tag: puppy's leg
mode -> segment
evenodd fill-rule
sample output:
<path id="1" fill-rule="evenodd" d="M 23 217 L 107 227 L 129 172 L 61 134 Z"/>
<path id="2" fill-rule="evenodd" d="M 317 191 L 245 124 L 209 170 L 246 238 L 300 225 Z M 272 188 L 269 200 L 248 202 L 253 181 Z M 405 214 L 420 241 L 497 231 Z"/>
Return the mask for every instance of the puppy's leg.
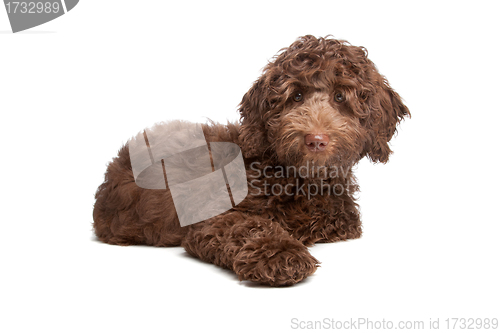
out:
<path id="1" fill-rule="evenodd" d="M 332 206 L 334 207 L 326 217 L 323 227 L 316 230 L 316 234 L 319 239 L 317 242 L 334 242 L 360 238 L 362 234 L 362 230 L 359 210 L 357 205 L 352 197 L 348 196 L 343 197 L 337 197 L 335 198 Z"/>
<path id="2" fill-rule="evenodd" d="M 359 238 L 362 233 L 360 214 L 358 210 L 357 205 L 351 197 L 330 197 L 330 202 L 322 208 L 312 209 L 309 219 L 294 220 L 294 225 L 289 225 L 293 237 L 297 239 L 307 246 L 311 246 L 315 243 L 327 243 Z"/>
<path id="3" fill-rule="evenodd" d="M 188 253 L 203 260 L 234 271 L 238 276 L 240 280 L 249 280 L 273 286 L 293 285 L 314 273 L 319 263 L 301 242 L 293 238 L 279 225 L 270 220 L 257 216 L 247 216 L 237 212 L 231 212 L 224 215 L 218 216 L 207 221 L 189 226 L 189 230 L 182 244 Z"/>

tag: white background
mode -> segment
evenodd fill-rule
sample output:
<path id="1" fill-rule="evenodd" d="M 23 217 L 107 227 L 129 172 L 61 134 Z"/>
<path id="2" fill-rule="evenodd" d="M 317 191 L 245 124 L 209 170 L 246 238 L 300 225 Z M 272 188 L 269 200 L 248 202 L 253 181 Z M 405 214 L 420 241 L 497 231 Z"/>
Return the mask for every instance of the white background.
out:
<path id="1" fill-rule="evenodd" d="M 49 23 L 19 34 L 12 34 L 5 11 L 0 9 L 0 133 L 1 137 L 0 332 L 200 332 L 215 328 L 217 332 L 287 332 L 292 330 L 292 317 L 300 321 L 345 320 L 362 317 L 375 321 L 425 321 L 440 318 L 440 328 L 445 328 L 445 318 L 500 318 L 499 294 L 498 142 L 499 125 L 498 80 L 500 73 L 496 2 L 349 2 L 345 1 L 213 2 L 83 0 L 69 13 Z M 158 121 L 177 118 L 204 121 L 206 117 L 219 121 L 238 120 L 237 105 L 270 57 L 305 33 L 320 36 L 329 34 L 367 48 L 371 58 L 411 109 L 412 119 L 404 122 L 392 144 L 395 153 L 387 165 L 374 165 L 362 160 L 358 168 L 364 235 L 360 240 L 314 246 L 309 250 L 323 264 L 311 278 L 291 288 L 269 288 L 238 281 L 233 273 L 187 256 L 182 248 L 122 247 L 96 242 L 92 232 L 93 194 L 103 179 L 105 167 L 128 137 Z"/>

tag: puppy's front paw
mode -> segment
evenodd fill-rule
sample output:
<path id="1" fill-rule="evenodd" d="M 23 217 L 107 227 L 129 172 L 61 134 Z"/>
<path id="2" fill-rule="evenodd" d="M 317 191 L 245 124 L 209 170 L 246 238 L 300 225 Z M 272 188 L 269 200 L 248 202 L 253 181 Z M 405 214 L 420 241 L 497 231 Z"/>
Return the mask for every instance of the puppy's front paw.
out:
<path id="1" fill-rule="evenodd" d="M 305 246 L 296 240 L 282 240 L 278 242 L 274 239 L 259 238 L 250 240 L 245 244 L 235 257 L 233 267 L 240 280 L 246 280 L 253 281 L 273 286 L 285 286 L 292 285 L 304 279 L 315 272 L 320 263 L 309 253 Z"/>

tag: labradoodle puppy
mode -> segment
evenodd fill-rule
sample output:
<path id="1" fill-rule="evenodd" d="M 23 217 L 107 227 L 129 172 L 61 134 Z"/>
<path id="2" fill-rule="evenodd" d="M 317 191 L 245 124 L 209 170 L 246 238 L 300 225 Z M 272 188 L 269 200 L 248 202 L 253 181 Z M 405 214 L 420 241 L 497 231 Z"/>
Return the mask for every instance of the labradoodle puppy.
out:
<path id="1" fill-rule="evenodd" d="M 317 38 L 309 35 L 299 38 L 287 48 L 280 51 L 264 69 L 262 75 L 244 96 L 239 107 L 241 118 L 239 123 L 223 125 L 213 123 L 200 125 L 207 142 L 230 142 L 240 147 L 246 172 L 248 193 L 240 203 L 233 202 L 232 209 L 197 223 L 181 226 L 169 186 L 173 187 L 168 176 L 161 188 L 143 188 L 137 185 L 132 168 L 128 142 L 108 166 L 103 184 L 97 189 L 93 217 L 96 236 L 103 242 L 122 245 L 143 244 L 158 246 L 182 246 L 192 256 L 234 271 L 241 280 L 249 280 L 273 286 L 293 285 L 314 273 L 319 263 L 309 252 L 307 247 L 317 242 L 333 242 L 359 238 L 362 232 L 359 212 L 354 197 L 358 187 L 350 168 L 365 156 L 372 161 L 386 163 L 392 152 L 388 144 L 396 130 L 397 124 L 411 113 L 368 57 L 365 49 L 331 37 Z M 170 134 L 181 130 L 183 122 L 169 122 L 152 128 L 167 142 L 174 140 Z"/>

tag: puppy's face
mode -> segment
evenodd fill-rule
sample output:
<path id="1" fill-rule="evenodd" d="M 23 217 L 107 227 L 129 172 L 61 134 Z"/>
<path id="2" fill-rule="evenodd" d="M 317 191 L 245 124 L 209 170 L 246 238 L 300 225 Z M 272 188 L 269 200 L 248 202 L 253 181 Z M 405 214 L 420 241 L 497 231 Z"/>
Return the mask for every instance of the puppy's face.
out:
<path id="1" fill-rule="evenodd" d="M 281 53 L 265 68 L 264 73 L 244 97 L 240 109 L 242 120 L 241 136 L 245 157 L 270 157 L 280 164 L 300 166 L 310 163 L 320 166 L 339 165 L 352 165 L 365 156 L 376 162 L 386 162 L 391 152 L 388 143 L 392 137 L 400 120 L 410 113 L 397 93 L 392 90 L 383 76 L 379 74 L 374 65 L 367 57 L 364 48 L 352 46 L 346 42 L 328 38 L 316 38 L 312 36 L 306 36 L 299 39 Z"/>
<path id="2" fill-rule="evenodd" d="M 361 156 L 366 141 L 367 131 L 361 124 L 361 120 L 352 113 L 346 100 L 348 94 L 340 88 L 332 90 L 327 89 L 299 88 L 292 95 L 291 100 L 282 110 L 268 131 L 268 135 L 273 138 L 273 144 L 278 160 L 287 165 L 303 166 L 309 162 L 313 165 L 321 166 L 350 164 Z"/>

